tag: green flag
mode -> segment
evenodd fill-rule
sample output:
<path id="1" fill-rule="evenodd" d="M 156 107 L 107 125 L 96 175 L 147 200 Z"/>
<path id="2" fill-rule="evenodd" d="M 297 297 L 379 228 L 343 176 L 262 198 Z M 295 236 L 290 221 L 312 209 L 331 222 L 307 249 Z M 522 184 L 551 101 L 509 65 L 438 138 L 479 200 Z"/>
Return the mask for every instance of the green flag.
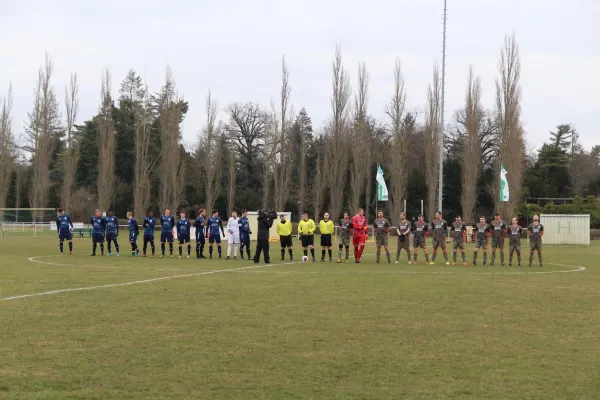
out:
<path id="1" fill-rule="evenodd" d="M 384 178 L 383 172 L 379 164 L 378 165 L 376 177 L 377 185 L 377 201 L 388 201 L 388 191 Z"/>
<path id="2" fill-rule="evenodd" d="M 509 187 L 507 179 L 507 172 L 502 164 L 501 163 L 500 178 L 500 194 L 499 192 L 500 198 L 500 202 L 508 202 L 509 200 Z"/>

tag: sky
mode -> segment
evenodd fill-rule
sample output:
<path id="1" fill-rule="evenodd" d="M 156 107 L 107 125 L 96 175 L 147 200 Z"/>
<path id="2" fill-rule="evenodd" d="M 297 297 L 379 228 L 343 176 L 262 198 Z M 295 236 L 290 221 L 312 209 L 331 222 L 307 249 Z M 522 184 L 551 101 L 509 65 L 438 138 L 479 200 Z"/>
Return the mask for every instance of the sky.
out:
<path id="1" fill-rule="evenodd" d="M 47 50 L 56 65 L 53 84 L 61 101 L 71 73 L 77 73 L 80 84 L 80 102 L 79 123 L 92 117 L 99 110 L 101 73 L 107 67 L 113 78 L 112 92 L 117 97 L 120 83 L 130 68 L 147 80 L 151 91 L 159 91 L 168 65 L 173 71 L 179 93 L 189 102 L 190 108 L 183 125 L 184 143 L 192 146 L 205 121 L 205 97 L 209 88 L 222 111 L 228 103 L 253 101 L 266 108 L 277 99 L 281 77 L 281 60 L 284 55 L 290 72 L 291 100 L 295 110 L 305 106 L 317 131 L 331 114 L 331 66 L 336 46 L 340 46 L 345 66 L 355 89 L 359 62 L 364 61 L 369 73 L 369 114 L 385 121 L 385 107 L 392 97 L 394 64 L 400 59 L 406 83 L 408 109 L 423 110 L 434 63 L 441 63 L 443 0 L 320 0 L 222 0 L 218 1 L 192 0 L 0 0 L 0 97 L 7 94 L 9 83 L 13 86 L 14 133 L 23 133 L 28 111 L 32 108 L 37 73 Z M 448 0 L 445 121 L 451 120 L 454 111 L 463 107 L 469 66 L 473 66 L 482 83 L 484 107 L 493 108 L 499 56 L 506 34 L 515 33 L 521 54 L 522 120 L 530 147 L 539 147 L 558 124 L 572 123 L 579 133 L 582 144 L 588 149 L 600 142 L 600 26 L 597 22 L 600 6 L 597 0 L 506 0 L 500 1 Z"/>

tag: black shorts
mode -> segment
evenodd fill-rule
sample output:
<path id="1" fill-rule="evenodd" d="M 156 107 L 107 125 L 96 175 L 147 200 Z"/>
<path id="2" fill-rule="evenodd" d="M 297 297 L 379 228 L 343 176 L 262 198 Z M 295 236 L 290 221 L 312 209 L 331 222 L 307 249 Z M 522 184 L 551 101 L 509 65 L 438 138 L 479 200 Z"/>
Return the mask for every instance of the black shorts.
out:
<path id="1" fill-rule="evenodd" d="M 302 247 L 304 248 L 315 245 L 314 244 L 314 235 L 302 235 L 301 238 Z"/>
<path id="2" fill-rule="evenodd" d="M 332 238 L 331 234 L 322 234 L 320 237 L 321 246 L 324 247 L 331 247 L 332 245 Z"/>
<path id="3" fill-rule="evenodd" d="M 190 243 L 190 238 L 189 234 L 182 234 L 178 235 L 178 240 L 180 244 L 186 243 Z"/>
<path id="4" fill-rule="evenodd" d="M 280 243 L 282 248 L 291 247 L 293 246 L 292 239 L 292 235 L 289 235 L 285 236 L 280 236 Z"/>

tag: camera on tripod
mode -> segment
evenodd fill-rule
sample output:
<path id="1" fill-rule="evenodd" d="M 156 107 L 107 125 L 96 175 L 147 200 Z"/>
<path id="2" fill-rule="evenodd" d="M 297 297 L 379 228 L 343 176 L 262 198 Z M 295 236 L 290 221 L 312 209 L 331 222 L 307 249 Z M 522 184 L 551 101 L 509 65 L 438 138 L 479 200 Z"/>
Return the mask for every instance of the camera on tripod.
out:
<path id="1" fill-rule="evenodd" d="M 275 219 L 277 218 L 277 214 L 274 210 L 270 210 L 266 209 L 268 210 L 259 210 L 258 213 L 258 217 L 261 219 Z"/>

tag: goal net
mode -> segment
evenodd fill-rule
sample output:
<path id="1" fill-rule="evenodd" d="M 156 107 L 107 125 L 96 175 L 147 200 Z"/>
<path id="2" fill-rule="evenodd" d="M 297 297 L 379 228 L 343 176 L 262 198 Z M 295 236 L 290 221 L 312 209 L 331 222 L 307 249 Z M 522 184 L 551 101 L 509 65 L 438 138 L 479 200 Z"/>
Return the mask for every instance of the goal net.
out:
<path id="1" fill-rule="evenodd" d="M 0 237 L 11 236 L 50 236 L 56 234 L 56 222 L 57 211 L 53 208 L 0 208 Z"/>

